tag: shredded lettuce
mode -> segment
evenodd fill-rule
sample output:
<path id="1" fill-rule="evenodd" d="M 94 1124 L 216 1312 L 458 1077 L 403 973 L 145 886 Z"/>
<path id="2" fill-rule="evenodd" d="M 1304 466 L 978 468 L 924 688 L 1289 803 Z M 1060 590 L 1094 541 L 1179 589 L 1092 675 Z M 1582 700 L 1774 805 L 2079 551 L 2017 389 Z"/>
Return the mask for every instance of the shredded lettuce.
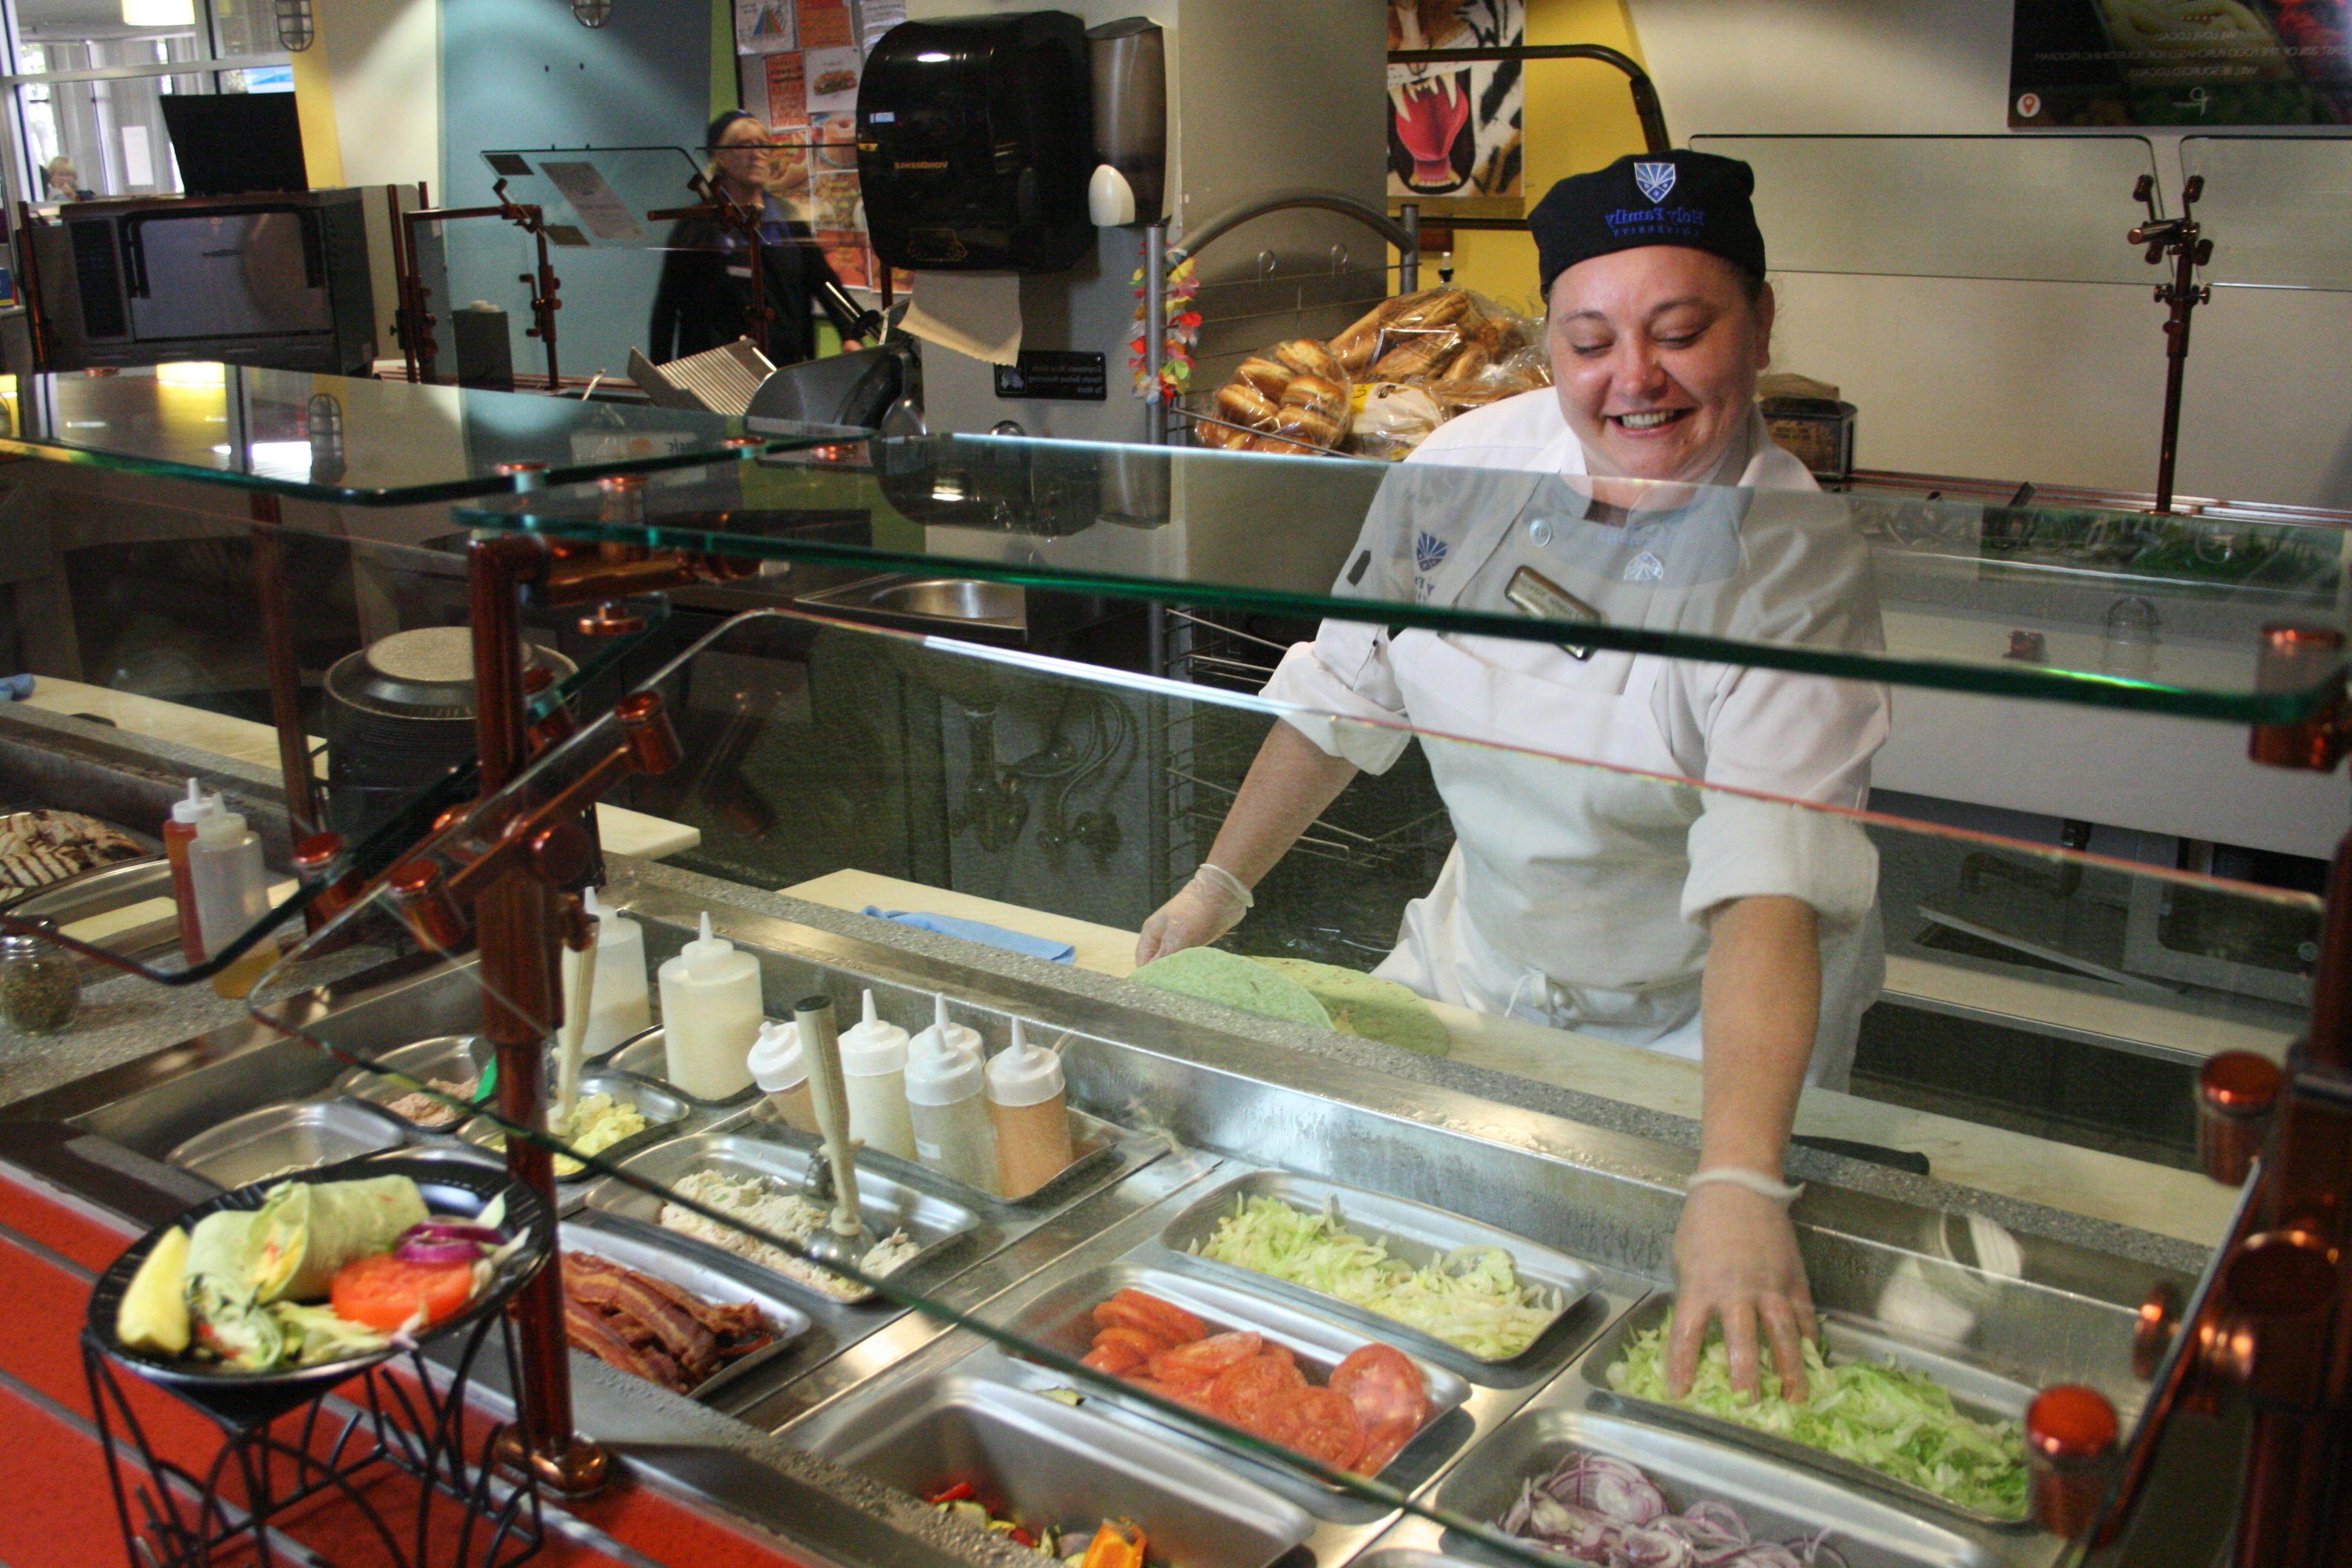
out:
<path id="1" fill-rule="evenodd" d="M 1663 1325 L 1633 1337 L 1623 1358 L 1606 1372 L 1610 1387 L 1626 1395 L 1684 1407 L 1826 1451 L 1980 1512 L 2011 1518 L 2025 1514 L 2027 1485 L 2021 1429 L 2014 1421 L 1978 1421 L 1957 1409 L 1948 1390 L 1924 1373 L 1890 1363 L 1827 1363 L 1811 1341 L 1803 1346 L 1808 1399 L 1796 1405 L 1780 1398 L 1780 1381 L 1766 1357 L 1754 1398 L 1737 1393 L 1730 1382 L 1727 1352 L 1718 1331 L 1710 1331 L 1689 1395 L 1677 1401 L 1668 1394 L 1664 1372 L 1667 1329 Z"/>
<path id="2" fill-rule="evenodd" d="M 1389 1255 L 1386 1243 L 1349 1232 L 1340 1224 L 1336 1204 L 1328 1201 L 1320 1214 L 1303 1211 L 1262 1194 L 1239 1202 L 1205 1244 L 1195 1247 L 1199 1255 L 1303 1286 L 1398 1321 L 1487 1359 L 1507 1359 L 1528 1349 L 1561 1309 L 1556 1296 L 1519 1283 L 1508 1254 L 1497 1248 L 1465 1248 L 1416 1270 Z"/>

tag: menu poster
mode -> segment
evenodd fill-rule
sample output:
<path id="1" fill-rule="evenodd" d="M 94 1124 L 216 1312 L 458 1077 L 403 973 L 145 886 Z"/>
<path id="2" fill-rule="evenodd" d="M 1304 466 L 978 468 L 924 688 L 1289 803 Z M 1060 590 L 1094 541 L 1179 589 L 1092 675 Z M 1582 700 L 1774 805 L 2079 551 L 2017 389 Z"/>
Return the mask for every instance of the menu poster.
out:
<path id="1" fill-rule="evenodd" d="M 812 115 L 808 134 L 810 164 L 818 172 L 845 172 L 854 174 L 858 169 L 855 115 L 850 113 L 826 113 Z"/>
<path id="2" fill-rule="evenodd" d="M 859 52 L 855 47 L 807 50 L 804 56 L 808 106 L 812 112 L 855 114 L 862 62 Z"/>
<path id="3" fill-rule="evenodd" d="M 806 123 L 808 113 L 803 56 L 799 51 L 785 51 L 766 55 L 766 100 L 764 119 L 772 127 L 798 126 Z"/>
<path id="4" fill-rule="evenodd" d="M 864 48 L 870 51 L 881 36 L 906 20 L 905 0 L 862 0 L 860 10 L 861 42 Z"/>
<path id="5" fill-rule="evenodd" d="M 1515 60 L 1459 65 L 1390 65 L 1386 110 L 1390 197 L 1419 201 L 1425 213 L 1510 217 L 1521 216 L 1523 66 Z M 1525 0 L 1387 0 L 1388 47 L 1392 50 L 1514 47 L 1525 44 Z"/>
<path id="6" fill-rule="evenodd" d="M 816 240 L 837 280 L 846 289 L 867 290 L 876 287 L 876 271 L 865 234 L 859 230 L 818 228 L 815 232 Z"/>
<path id="7" fill-rule="evenodd" d="M 739 54 L 761 54 L 798 47 L 793 0 L 733 0 L 736 42 Z"/>
<path id="8" fill-rule="evenodd" d="M 2107 126 L 2273 126 L 2352 123 L 2352 0 L 2014 0 L 2008 124 L 2013 128 Z"/>
<path id="9" fill-rule="evenodd" d="M 794 0 L 799 47 L 805 50 L 856 47 L 857 41 L 848 0 Z"/>

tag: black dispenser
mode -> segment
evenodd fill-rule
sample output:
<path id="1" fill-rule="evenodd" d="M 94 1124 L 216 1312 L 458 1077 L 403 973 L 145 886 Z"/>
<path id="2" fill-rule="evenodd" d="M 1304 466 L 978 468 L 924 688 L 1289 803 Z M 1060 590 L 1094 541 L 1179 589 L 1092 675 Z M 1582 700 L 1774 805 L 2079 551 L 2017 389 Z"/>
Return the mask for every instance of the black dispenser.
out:
<path id="1" fill-rule="evenodd" d="M 904 23 L 887 31 L 873 48 L 859 89 L 856 121 L 859 171 L 870 236 L 877 257 L 889 267 L 940 271 L 1055 271 L 1068 268 L 1095 247 L 1087 184 L 1094 164 L 1088 47 L 1083 25 L 1070 14 L 1046 11 Z"/>

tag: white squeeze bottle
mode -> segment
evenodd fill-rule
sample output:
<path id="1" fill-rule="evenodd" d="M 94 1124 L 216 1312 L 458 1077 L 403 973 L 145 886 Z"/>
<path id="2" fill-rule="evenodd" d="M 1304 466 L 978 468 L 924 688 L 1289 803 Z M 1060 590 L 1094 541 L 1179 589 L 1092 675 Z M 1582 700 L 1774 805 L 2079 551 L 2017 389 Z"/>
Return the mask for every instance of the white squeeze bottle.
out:
<path id="1" fill-rule="evenodd" d="M 935 1017 L 931 1027 L 917 1035 L 913 1043 L 917 1046 L 935 1035 L 951 1050 L 961 1051 L 985 1058 L 985 1047 L 978 1031 L 967 1026 L 950 1021 L 944 994 L 935 994 Z"/>
<path id="2" fill-rule="evenodd" d="M 195 837 L 187 846 L 190 882 L 205 957 L 213 957 L 268 913 L 268 882 L 260 842 L 241 814 L 212 809 L 197 817 Z M 274 940 L 265 938 L 235 963 L 211 980 L 215 992 L 226 997 L 243 997 L 279 956 Z"/>
<path id="3" fill-rule="evenodd" d="M 989 1062 L 986 1071 L 986 1092 L 996 1144 L 1002 1196 L 1016 1200 L 1036 1190 L 1070 1164 L 1074 1155 L 1068 1123 L 1065 1077 L 1056 1053 L 1026 1044 L 1021 1021 L 1013 1020 L 1012 1046 Z"/>
<path id="4" fill-rule="evenodd" d="M 952 1179 L 992 1194 L 998 1188 L 993 1134 L 983 1090 L 984 1069 L 977 1032 L 948 1023 L 944 997 L 937 999 L 935 1026 L 918 1034 L 909 1044 L 905 1086 L 918 1161 Z M 968 1049 L 959 1042 L 960 1035 L 972 1041 Z"/>
<path id="5" fill-rule="evenodd" d="M 595 889 L 589 889 L 585 897 L 586 913 L 596 921 L 595 972 L 591 992 L 590 1017 L 583 1046 L 583 1054 L 592 1056 L 610 1049 L 650 1026 L 651 1018 L 642 925 L 601 908 Z M 569 985 L 563 1000 L 568 1018 L 575 1001 Z"/>
<path id="6" fill-rule="evenodd" d="M 878 1019 L 871 989 L 864 991 L 862 1021 L 839 1036 L 852 1138 L 862 1142 L 867 1148 L 911 1161 L 917 1158 L 905 1085 L 909 1037 L 905 1030 Z"/>
<path id="7" fill-rule="evenodd" d="M 747 1058 L 764 1017 L 758 960 L 712 934 L 709 912 L 701 916 L 699 939 L 688 942 L 658 970 L 668 1081 L 686 1094 L 710 1100 L 727 1100 L 751 1083 Z"/>

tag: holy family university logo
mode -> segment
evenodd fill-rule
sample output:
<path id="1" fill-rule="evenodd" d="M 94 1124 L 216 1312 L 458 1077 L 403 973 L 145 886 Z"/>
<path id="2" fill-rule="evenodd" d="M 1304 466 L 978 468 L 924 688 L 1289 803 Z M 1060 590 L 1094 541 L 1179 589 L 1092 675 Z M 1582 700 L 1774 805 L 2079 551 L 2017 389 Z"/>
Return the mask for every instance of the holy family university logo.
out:
<path id="1" fill-rule="evenodd" d="M 1675 187 L 1677 173 L 1676 166 L 1673 163 L 1636 162 L 1633 167 L 1633 177 L 1641 193 L 1654 204 L 1662 204 Z"/>

